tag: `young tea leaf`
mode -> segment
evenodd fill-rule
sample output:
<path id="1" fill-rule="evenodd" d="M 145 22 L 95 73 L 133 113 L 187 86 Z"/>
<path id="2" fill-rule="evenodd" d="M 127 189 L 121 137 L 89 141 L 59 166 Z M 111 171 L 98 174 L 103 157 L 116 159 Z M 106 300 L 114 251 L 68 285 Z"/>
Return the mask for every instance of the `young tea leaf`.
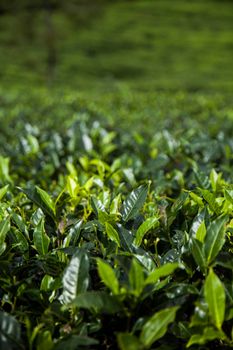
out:
<path id="1" fill-rule="evenodd" d="M 144 275 L 142 265 L 139 263 L 138 263 L 136 259 L 133 259 L 131 265 L 131 267 L 129 273 L 129 277 L 130 287 L 131 287 L 134 294 L 134 295 L 139 296 L 141 293 L 144 287 Z"/>
<path id="2" fill-rule="evenodd" d="M 7 192 L 8 188 L 9 188 L 9 184 L 7 185 L 6 185 L 2 188 L 0 190 L 0 201 L 1 201 Z"/>
<path id="3" fill-rule="evenodd" d="M 136 246 L 140 246 L 144 236 L 149 230 L 159 225 L 159 221 L 157 217 L 151 217 L 153 218 L 149 218 L 141 224 L 136 233 L 136 236 L 134 240 L 134 243 Z"/>
<path id="4" fill-rule="evenodd" d="M 179 264 L 177 263 L 166 263 L 166 264 L 156 269 L 152 272 L 149 275 L 146 279 L 145 282 L 145 284 L 156 284 L 161 277 L 166 277 L 172 274 L 179 266 Z"/>
<path id="5" fill-rule="evenodd" d="M 119 290 L 119 283 L 114 271 L 111 266 L 107 263 L 100 259 L 97 259 L 98 267 L 98 272 L 100 277 L 103 282 L 113 293 L 114 294 L 118 294 Z"/>
<path id="6" fill-rule="evenodd" d="M 120 246 L 120 240 L 118 232 L 116 230 L 110 223 L 106 222 L 105 223 L 105 227 L 108 238 L 116 243 L 119 248 Z"/>
<path id="7" fill-rule="evenodd" d="M 225 310 L 225 292 L 224 287 L 222 283 L 218 277 L 214 272 L 212 268 L 211 268 L 205 282 L 204 287 L 204 291 L 205 299 L 208 305 L 209 311 L 213 324 L 221 331 L 221 327 L 224 320 Z"/>
<path id="8" fill-rule="evenodd" d="M 10 218 L 8 217 L 0 222 L 0 255 L 2 255 L 6 248 L 6 246 L 5 239 L 7 234 L 10 229 Z"/>
<path id="9" fill-rule="evenodd" d="M 36 185 L 36 190 L 45 206 L 53 213 L 53 214 L 55 218 L 56 214 L 55 204 L 47 192 L 37 186 Z"/>
<path id="10" fill-rule="evenodd" d="M 202 243 L 204 242 L 206 234 L 206 229 L 205 222 L 203 221 L 198 228 L 196 232 L 196 239 Z"/>
<path id="11" fill-rule="evenodd" d="M 40 255 L 44 255 L 48 253 L 48 249 L 50 241 L 50 239 L 47 235 L 44 228 L 44 219 L 41 219 L 38 225 L 35 227 L 33 235 L 33 242 L 37 251 Z"/>

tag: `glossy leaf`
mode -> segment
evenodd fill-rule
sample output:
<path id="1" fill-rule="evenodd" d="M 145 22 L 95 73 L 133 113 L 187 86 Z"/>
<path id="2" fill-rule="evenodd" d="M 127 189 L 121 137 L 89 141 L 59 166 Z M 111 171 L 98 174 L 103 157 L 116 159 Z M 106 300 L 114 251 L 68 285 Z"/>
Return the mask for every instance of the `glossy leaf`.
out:
<path id="1" fill-rule="evenodd" d="M 220 251 L 225 242 L 225 225 L 228 219 L 228 217 L 227 216 L 223 216 L 218 218 L 214 221 L 211 222 L 207 229 L 204 245 L 204 250 L 206 258 L 208 263 L 211 263 L 216 257 Z"/>
<path id="2" fill-rule="evenodd" d="M 166 264 L 160 267 L 159 267 L 149 274 L 145 281 L 145 284 L 153 284 L 157 283 L 160 278 L 169 276 L 170 275 L 180 266 L 178 263 L 166 263 Z"/>
<path id="3" fill-rule="evenodd" d="M 40 189 L 38 191 L 38 187 L 34 187 L 23 189 L 25 188 L 18 187 L 18 189 L 22 192 L 34 203 L 40 208 L 41 208 L 43 212 L 51 217 L 51 218 L 55 220 L 55 214 L 54 207 L 51 201 L 51 198 L 45 195 L 44 196 L 44 191 Z"/>
<path id="4" fill-rule="evenodd" d="M 122 219 L 126 222 L 133 218 L 143 206 L 146 199 L 147 194 L 148 190 L 148 186 L 146 185 L 142 185 L 137 188 L 130 193 L 127 197 L 123 203 L 122 208 Z"/>
<path id="5" fill-rule="evenodd" d="M 63 276 L 62 282 L 63 286 L 62 301 L 65 305 L 71 302 L 75 299 L 77 295 L 86 291 L 88 287 L 89 283 L 89 259 L 87 253 L 80 249 L 74 255 L 71 259 L 67 267 Z"/>
<path id="6" fill-rule="evenodd" d="M 206 272 L 207 264 L 204 249 L 204 245 L 198 240 L 194 238 L 193 238 L 190 243 L 190 246 L 193 257 L 198 267 L 199 267 L 203 274 L 207 273 Z"/>
<path id="7" fill-rule="evenodd" d="M 44 255 L 48 253 L 48 250 L 50 242 L 50 238 L 48 236 L 45 231 L 44 224 L 44 219 L 41 219 L 39 223 L 35 228 L 33 234 L 33 242 L 35 247 L 37 251 L 40 255 Z"/>
<path id="8" fill-rule="evenodd" d="M 170 323 L 174 322 L 176 315 L 176 313 L 179 308 L 180 307 L 171 307 L 162 310 L 154 314 L 144 325 L 141 332 L 140 336 L 140 340 L 146 349 L 149 349 L 154 342 L 164 336 Z"/>
<path id="9" fill-rule="evenodd" d="M 151 217 L 153 218 L 149 218 L 142 223 L 138 229 L 137 228 L 136 235 L 134 240 L 134 244 L 137 246 L 140 246 L 144 236 L 148 231 L 155 227 L 159 225 L 159 221 L 157 217 Z"/>
<path id="10" fill-rule="evenodd" d="M 0 348 L 3 349 L 10 350 L 16 348 L 17 344 L 19 346 L 21 334 L 20 326 L 17 320 L 12 316 L 5 312 L 0 311 Z"/>

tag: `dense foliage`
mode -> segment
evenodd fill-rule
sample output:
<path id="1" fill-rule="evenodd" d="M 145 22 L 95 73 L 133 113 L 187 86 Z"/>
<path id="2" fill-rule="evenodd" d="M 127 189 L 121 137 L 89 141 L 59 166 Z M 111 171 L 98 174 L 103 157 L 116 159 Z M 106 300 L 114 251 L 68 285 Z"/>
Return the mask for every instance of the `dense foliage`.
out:
<path id="1" fill-rule="evenodd" d="M 230 120 L 222 124 L 219 133 L 220 117 L 217 125 L 205 116 L 206 122 L 210 127 L 205 129 L 197 120 L 173 118 L 173 128 L 165 128 L 160 124 L 147 132 L 122 130 L 120 117 L 118 127 L 100 117 L 100 123 L 92 111 L 83 108 L 71 119 L 64 129 L 41 128 L 40 123 L 17 123 L 13 115 L 11 123 L 16 128 L 2 127 L 0 169 L 0 349 L 117 349 L 126 350 L 161 349 L 229 349 L 232 345 L 233 296 L 232 290 L 233 208 L 232 159 L 233 144 L 230 133 Z M 178 120 L 183 127 L 176 125 Z"/>

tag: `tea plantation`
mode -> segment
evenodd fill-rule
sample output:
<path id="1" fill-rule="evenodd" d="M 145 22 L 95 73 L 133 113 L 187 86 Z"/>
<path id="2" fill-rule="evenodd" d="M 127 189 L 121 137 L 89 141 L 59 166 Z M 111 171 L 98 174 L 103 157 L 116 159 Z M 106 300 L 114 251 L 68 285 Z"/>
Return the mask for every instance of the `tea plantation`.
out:
<path id="1" fill-rule="evenodd" d="M 99 20 L 94 21 L 89 29 L 82 29 L 80 45 L 87 51 L 88 30 L 90 30 L 98 44 L 96 47 L 96 76 L 91 81 L 91 63 L 82 61 L 82 52 L 79 55 L 78 63 L 85 68 L 76 79 L 69 70 L 79 71 L 70 57 L 68 47 L 74 47 L 72 43 L 63 41 L 64 53 L 68 49 L 70 58 L 61 56 L 59 73 L 45 86 L 39 70 L 43 70 L 43 50 L 40 52 L 37 40 L 24 56 L 21 51 L 25 43 L 14 45 L 15 52 L 21 52 L 6 62 L 0 87 L 0 350 L 227 350 L 233 348 L 233 102 L 231 96 L 230 54 L 233 52 L 227 43 L 231 32 L 231 1 L 223 1 L 223 8 L 218 1 L 197 2 L 191 9 L 186 1 L 177 1 L 174 15 L 165 16 L 169 8 L 168 1 L 158 1 L 157 5 L 162 18 L 157 27 L 157 33 L 168 33 L 175 17 L 191 10 L 196 16 L 193 24 L 209 3 L 207 23 L 219 26 L 216 42 L 217 47 L 222 47 L 224 67 L 220 69 L 218 58 L 212 57 L 208 67 L 204 41 L 209 37 L 204 30 L 202 42 L 195 42 L 195 33 L 187 26 L 186 39 L 191 53 L 200 44 L 203 50 L 203 61 L 196 64 L 198 75 L 189 68 L 190 54 L 187 49 L 182 61 L 187 64 L 181 75 L 181 65 L 173 69 L 169 60 L 163 64 L 171 73 L 170 77 L 158 68 L 163 66 L 160 63 L 152 77 L 149 65 L 144 63 L 141 69 L 145 71 L 133 78 L 126 75 L 124 66 L 122 80 L 119 72 L 122 61 L 113 63 L 120 53 L 113 45 L 122 45 L 115 39 L 107 58 L 111 70 L 118 69 L 118 73 L 100 82 L 98 75 L 104 72 L 101 66 L 101 53 L 107 55 L 107 49 L 98 42 L 104 35 Z M 148 41 L 152 40 L 144 16 L 139 26 L 135 25 L 139 7 L 146 19 L 154 2 L 114 2 L 101 17 L 105 28 L 112 34 L 119 23 L 131 23 L 132 33 L 125 32 L 128 42 L 133 43 L 132 34 L 146 32 Z M 12 27 L 8 33 L 0 35 L 0 62 L 9 45 Z M 142 51 L 137 51 L 133 60 L 136 70 L 141 64 Z M 35 63 L 37 59 L 42 63 L 36 69 L 26 68 L 24 59 Z M 55 10 L 54 21 L 63 25 L 67 19 Z M 8 30 L 20 14 L 13 19 L 11 14 L 4 15 Z M 124 8 L 122 18 L 116 16 L 117 10 Z M 179 47 L 173 47 L 178 63 Z M 40 14 L 36 20 L 38 31 L 40 30 Z M 149 52 L 147 58 L 152 67 L 153 60 Z M 64 26 L 64 36 L 71 28 Z M 210 73 L 216 71 L 215 80 Z"/>

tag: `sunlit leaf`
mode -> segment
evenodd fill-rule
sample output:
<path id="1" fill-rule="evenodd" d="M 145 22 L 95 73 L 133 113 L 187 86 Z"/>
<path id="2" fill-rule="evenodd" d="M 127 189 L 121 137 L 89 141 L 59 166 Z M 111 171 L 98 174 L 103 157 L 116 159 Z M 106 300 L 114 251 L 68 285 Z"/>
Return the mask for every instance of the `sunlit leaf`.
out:
<path id="1" fill-rule="evenodd" d="M 45 231 L 44 225 L 44 221 L 42 218 L 41 220 L 37 226 L 35 228 L 33 234 L 33 240 L 35 247 L 37 251 L 40 255 L 44 255 L 47 254 L 50 242 L 50 238 L 48 236 Z"/>
<path id="2" fill-rule="evenodd" d="M 110 223 L 106 222 L 105 225 L 107 235 L 109 239 L 115 242 L 118 246 L 119 248 L 120 246 L 120 240 L 118 232 L 116 230 Z"/>
<path id="3" fill-rule="evenodd" d="M 98 266 L 98 272 L 100 277 L 103 282 L 114 294 L 118 294 L 119 288 L 119 283 L 114 271 L 111 266 L 107 263 L 100 259 L 97 260 Z"/>
<path id="4" fill-rule="evenodd" d="M 159 221 L 157 217 L 151 217 L 153 218 L 149 218 L 143 222 L 137 230 L 135 240 L 134 238 L 134 243 L 136 246 L 140 246 L 144 236 L 148 231 L 155 227 L 159 225 Z"/>
<path id="5" fill-rule="evenodd" d="M 225 309 L 225 292 L 224 287 L 222 283 L 214 272 L 211 268 L 207 277 L 204 285 L 204 289 L 205 299 L 208 305 L 209 309 L 209 312 L 213 323 L 220 331 L 223 321 L 224 321 Z"/>
<path id="6" fill-rule="evenodd" d="M 170 275 L 180 266 L 178 263 L 166 263 L 166 264 L 160 267 L 159 267 L 149 274 L 145 281 L 145 284 L 155 284 L 160 278 L 169 276 Z"/>

